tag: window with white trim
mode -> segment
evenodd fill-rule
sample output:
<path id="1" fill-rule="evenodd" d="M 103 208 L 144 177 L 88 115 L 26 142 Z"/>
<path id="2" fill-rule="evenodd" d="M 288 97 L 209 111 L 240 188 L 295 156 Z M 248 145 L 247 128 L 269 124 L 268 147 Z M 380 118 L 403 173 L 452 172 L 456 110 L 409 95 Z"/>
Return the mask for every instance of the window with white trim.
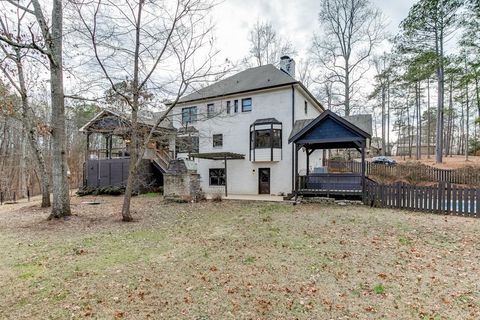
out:
<path id="1" fill-rule="evenodd" d="M 209 169 L 209 185 L 212 186 L 225 186 L 225 169 L 223 168 L 211 168 L 213 169 Z"/>
<path id="2" fill-rule="evenodd" d="M 218 148 L 223 146 L 223 134 L 214 134 L 213 137 L 213 146 L 214 148 Z"/>

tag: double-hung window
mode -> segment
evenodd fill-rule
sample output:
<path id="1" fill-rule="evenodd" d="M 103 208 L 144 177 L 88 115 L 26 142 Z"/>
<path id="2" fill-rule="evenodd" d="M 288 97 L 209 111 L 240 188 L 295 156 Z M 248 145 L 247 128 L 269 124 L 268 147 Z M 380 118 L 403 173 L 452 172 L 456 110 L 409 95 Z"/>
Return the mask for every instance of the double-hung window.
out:
<path id="1" fill-rule="evenodd" d="M 218 148 L 223 146 L 223 134 L 214 134 L 213 137 L 213 146 L 214 148 Z"/>
<path id="2" fill-rule="evenodd" d="M 231 101 L 227 101 L 226 104 L 226 110 L 227 114 L 230 114 L 231 112 Z"/>
<path id="3" fill-rule="evenodd" d="M 252 99 L 250 98 L 244 98 L 246 99 L 242 99 L 242 112 L 248 112 L 252 111 Z"/>
<path id="4" fill-rule="evenodd" d="M 237 113 L 238 111 L 238 100 L 234 100 L 234 112 Z"/>
<path id="5" fill-rule="evenodd" d="M 197 108 L 195 105 L 194 107 L 190 107 L 182 108 L 182 124 L 186 124 L 193 123 L 197 121 Z"/>
<path id="6" fill-rule="evenodd" d="M 210 118 L 214 117 L 215 113 L 215 108 L 214 104 L 207 104 L 207 118 Z"/>

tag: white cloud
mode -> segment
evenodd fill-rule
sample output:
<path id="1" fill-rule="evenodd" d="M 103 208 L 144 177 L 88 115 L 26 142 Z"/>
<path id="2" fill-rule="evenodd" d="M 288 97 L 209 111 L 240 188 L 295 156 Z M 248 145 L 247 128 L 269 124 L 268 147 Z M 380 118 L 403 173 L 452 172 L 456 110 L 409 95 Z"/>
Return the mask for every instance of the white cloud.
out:
<path id="1" fill-rule="evenodd" d="M 254 23 L 258 20 L 271 22 L 280 36 L 287 38 L 293 43 L 298 52 L 297 60 L 303 58 L 310 46 L 313 32 L 319 32 L 318 19 L 318 14 L 321 2 L 317 0 L 274 0 L 226 0 L 215 7 L 212 13 L 216 26 L 217 45 L 221 51 L 220 56 L 236 61 L 246 56 L 249 50 L 248 33 Z M 399 23 L 405 18 L 414 2 L 413 0 L 374 0 L 373 4 L 382 10 L 389 23 L 388 29 L 392 34 L 397 32 Z"/>

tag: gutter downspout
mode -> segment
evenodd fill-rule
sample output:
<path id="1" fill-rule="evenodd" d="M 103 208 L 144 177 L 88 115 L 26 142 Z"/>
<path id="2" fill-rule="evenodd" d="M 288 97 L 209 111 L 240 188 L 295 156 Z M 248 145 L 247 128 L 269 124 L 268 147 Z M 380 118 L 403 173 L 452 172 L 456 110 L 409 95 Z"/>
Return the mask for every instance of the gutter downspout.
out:
<path id="1" fill-rule="evenodd" d="M 293 143 L 291 148 L 292 150 L 292 193 L 295 189 L 295 177 L 296 173 L 294 172 L 295 164 L 295 147 Z M 295 121 L 295 91 L 294 84 L 291 85 L 292 91 L 292 125 L 291 130 L 293 130 Z"/>

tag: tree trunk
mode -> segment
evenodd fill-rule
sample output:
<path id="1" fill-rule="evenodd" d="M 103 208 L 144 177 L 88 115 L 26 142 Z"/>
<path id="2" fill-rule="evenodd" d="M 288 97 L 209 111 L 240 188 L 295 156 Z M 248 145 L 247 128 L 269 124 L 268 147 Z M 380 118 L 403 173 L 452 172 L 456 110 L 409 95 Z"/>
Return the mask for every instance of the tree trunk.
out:
<path id="1" fill-rule="evenodd" d="M 50 79 L 52 106 L 51 127 L 52 139 L 52 180 L 53 202 L 52 210 L 50 218 L 59 218 L 71 215 L 67 170 L 66 133 L 64 97 L 62 51 L 63 42 L 62 35 L 63 27 L 63 9 L 61 0 L 54 0 L 53 2 L 50 52 L 52 59 L 50 59 Z"/>
<path id="2" fill-rule="evenodd" d="M 381 118 L 382 142 L 382 155 L 387 155 L 386 150 L 386 130 L 385 115 L 386 109 L 385 111 L 386 103 L 386 96 L 385 87 L 382 83 L 382 87 L 381 106 L 382 104 Z"/>
<path id="3" fill-rule="evenodd" d="M 16 64 L 18 73 L 20 93 L 22 104 L 22 116 L 30 148 L 34 156 L 35 161 L 38 168 L 40 179 L 40 188 L 42 196 L 41 207 L 50 207 L 51 204 L 50 199 L 50 186 L 48 174 L 42 151 L 40 149 L 33 127 L 30 109 L 25 81 L 23 66 L 21 59 L 21 53 L 18 48 L 16 51 Z"/>
<path id="4" fill-rule="evenodd" d="M 466 107 L 466 116 L 465 135 L 465 160 L 468 161 L 469 159 L 468 146 L 469 148 L 469 100 L 468 81 L 465 85 L 465 89 Z"/>
<path id="5" fill-rule="evenodd" d="M 131 135 L 131 140 L 132 150 L 130 158 L 129 172 L 122 210 L 122 220 L 126 222 L 134 221 L 130 211 L 131 199 L 138 169 L 140 161 L 140 157 L 143 157 L 143 154 L 139 154 L 138 116 L 139 104 L 139 64 L 140 40 L 141 22 L 143 6 L 145 0 L 140 0 L 138 6 L 138 13 L 136 21 L 136 34 L 135 43 L 134 64 L 132 88 L 133 89 L 132 104 L 132 111 L 131 118 L 132 122 Z"/>
<path id="6" fill-rule="evenodd" d="M 428 160 L 430 158 L 431 138 L 431 120 L 430 101 L 430 80 L 431 79 L 427 78 L 427 136 L 426 134 L 427 142 L 427 156 Z"/>
<path id="7" fill-rule="evenodd" d="M 453 119 L 453 76 L 450 80 L 449 93 L 449 109 L 447 120 L 447 132 L 445 142 L 445 154 L 446 156 L 451 155 L 452 145 L 452 141 Z"/>
<path id="8" fill-rule="evenodd" d="M 386 145 L 387 143 L 386 149 L 387 147 L 386 154 L 389 156 L 391 156 L 390 145 L 390 85 L 388 75 L 387 77 L 387 141 Z"/>
<path id="9" fill-rule="evenodd" d="M 122 221 L 127 222 L 134 221 L 130 211 L 131 201 L 132 194 L 136 179 L 137 168 L 136 164 L 138 155 L 138 148 L 137 125 L 137 111 L 132 109 L 132 113 L 131 117 L 132 121 L 131 139 L 130 146 L 131 144 L 130 153 L 129 172 L 127 182 L 122 209 Z"/>
<path id="10" fill-rule="evenodd" d="M 437 59 L 437 75 L 438 91 L 437 98 L 438 102 L 437 104 L 436 139 L 436 163 L 443 163 L 443 136 L 444 114 L 444 69 L 443 42 L 443 29 L 437 27 L 435 34 L 435 44 Z"/>
<path id="11" fill-rule="evenodd" d="M 350 80 L 349 63 L 347 58 L 345 58 L 345 81 L 344 86 L 345 84 L 344 93 L 344 98 L 345 112 L 345 116 L 349 116 L 350 114 Z"/>
<path id="12" fill-rule="evenodd" d="M 419 81 L 417 81 L 416 84 L 416 105 L 417 125 L 416 136 L 417 134 L 416 141 L 416 160 L 420 160 L 421 158 L 421 146 L 422 148 L 421 137 L 422 133 L 421 126 L 421 118 L 420 97 L 420 90 L 421 90 Z"/>

